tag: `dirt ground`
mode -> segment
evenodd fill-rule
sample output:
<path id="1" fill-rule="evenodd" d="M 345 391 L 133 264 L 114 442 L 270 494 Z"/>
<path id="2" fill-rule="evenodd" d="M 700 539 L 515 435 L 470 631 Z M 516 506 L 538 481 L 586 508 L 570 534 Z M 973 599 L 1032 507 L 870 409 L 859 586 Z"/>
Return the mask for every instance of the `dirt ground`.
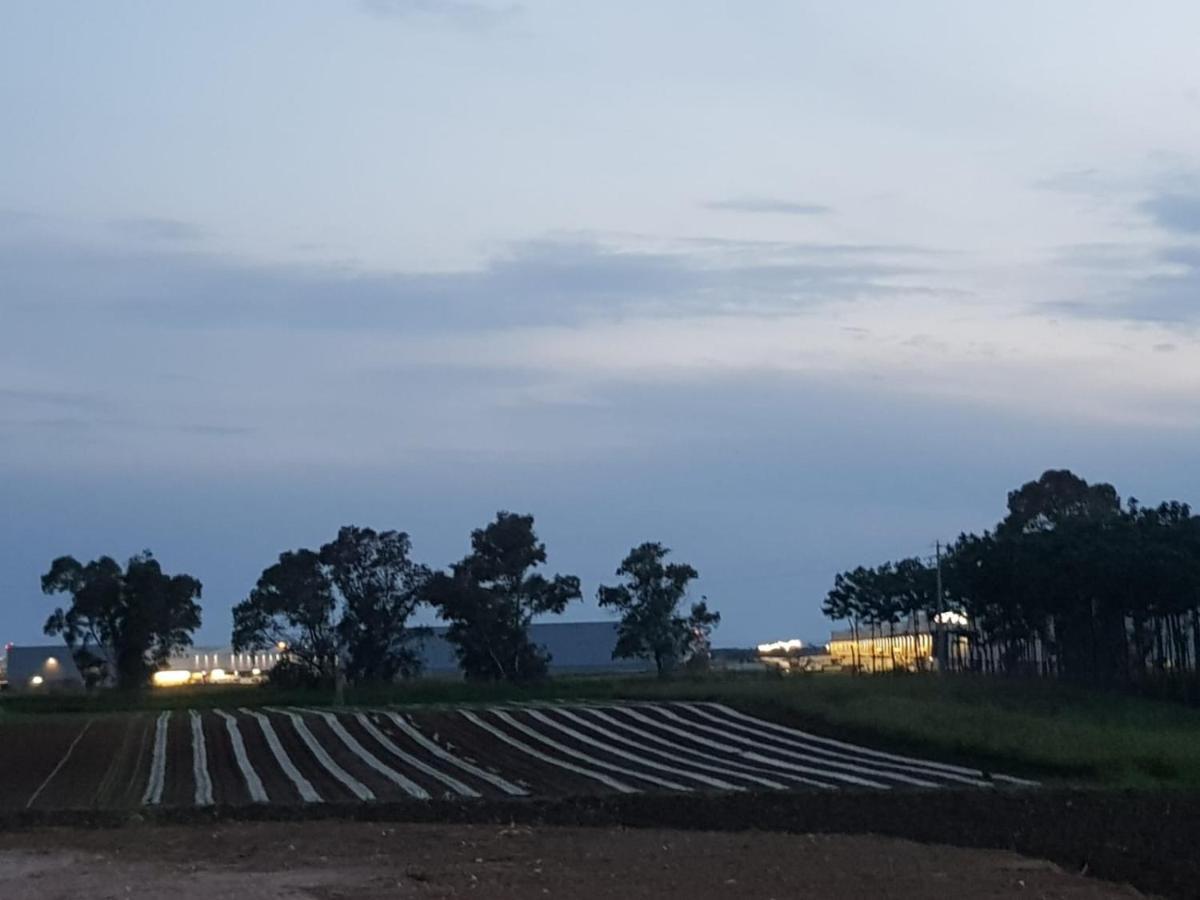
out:
<path id="1" fill-rule="evenodd" d="M 960 849 L 873 836 L 800 835 L 510 826 L 430 825 L 320 821 L 291 823 L 248 822 L 213 825 L 149 825 L 99 830 L 48 828 L 0 834 L 0 896 L 7 898 L 170 898 L 177 900 L 296 898 L 430 898 L 475 897 L 499 900 L 553 897 L 581 900 L 681 897 L 696 900 L 711 898 L 882 897 L 898 899 L 931 897 L 1129 898 L 1143 896 L 1132 889 L 1068 873 L 1049 863 L 999 851 Z"/>

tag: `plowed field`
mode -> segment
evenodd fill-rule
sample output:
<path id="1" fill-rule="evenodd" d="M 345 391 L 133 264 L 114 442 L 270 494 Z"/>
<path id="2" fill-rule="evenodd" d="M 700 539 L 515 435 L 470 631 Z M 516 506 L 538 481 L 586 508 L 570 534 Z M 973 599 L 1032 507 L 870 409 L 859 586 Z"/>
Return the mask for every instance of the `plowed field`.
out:
<path id="1" fill-rule="evenodd" d="M 708 702 L 616 705 L 518 705 L 444 710 L 319 710 L 292 708 L 208 710 L 103 716 L 67 724 L 7 726 L 0 731 L 0 807 L 42 810 L 324 804 L 605 795 L 863 790 L 1028 787 L 1031 781 L 893 754 L 809 734 Z"/>

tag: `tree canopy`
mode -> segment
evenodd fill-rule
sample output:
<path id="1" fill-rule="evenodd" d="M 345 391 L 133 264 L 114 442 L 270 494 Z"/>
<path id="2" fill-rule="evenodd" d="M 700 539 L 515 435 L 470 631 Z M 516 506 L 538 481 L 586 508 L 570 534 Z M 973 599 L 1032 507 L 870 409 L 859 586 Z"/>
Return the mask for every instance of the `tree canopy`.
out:
<path id="1" fill-rule="evenodd" d="M 73 600 L 68 608 L 56 608 L 44 625 L 46 635 L 62 635 L 81 672 L 114 678 L 122 689 L 144 685 L 153 671 L 165 664 L 169 656 L 191 645 L 193 632 L 200 626 L 201 582 L 188 575 L 167 575 L 148 550 L 130 559 L 124 569 L 107 555 L 83 565 L 70 555 L 57 558 L 40 581 L 45 595 L 69 594 Z"/>
<path id="2" fill-rule="evenodd" d="M 707 648 L 708 635 L 721 619 L 719 613 L 709 611 L 704 601 L 692 605 L 689 616 L 680 615 L 679 607 L 686 597 L 689 583 L 698 577 L 698 572 L 689 564 L 664 562 L 670 551 L 661 544 L 646 542 L 632 549 L 615 573 L 625 577 L 625 583 L 614 586 L 601 586 L 598 591 L 599 605 L 617 610 L 621 616 L 613 658 L 653 658 L 659 675 L 666 675 L 697 649 Z"/>
<path id="3" fill-rule="evenodd" d="M 429 570 L 410 559 L 411 541 L 406 533 L 348 526 L 340 529 L 336 538 L 316 551 L 305 549 L 285 552 L 263 573 L 248 597 L 234 608 L 233 644 L 236 650 L 256 650 L 284 646 L 288 657 L 282 673 L 289 670 L 302 681 L 331 682 L 340 665 L 349 679 L 356 681 L 386 681 L 418 673 L 421 659 L 414 645 L 424 630 L 408 628 L 408 620 L 421 599 Z"/>
<path id="4" fill-rule="evenodd" d="M 1009 493 L 1006 516 L 995 527 L 980 534 L 964 533 L 950 546 L 941 566 L 945 596 L 937 598 L 932 565 L 915 559 L 901 569 L 890 564 L 838 574 L 824 606 L 828 616 L 849 621 L 852 628 L 885 629 L 899 615 L 931 614 L 943 607 L 963 614 L 968 624 L 955 627 L 966 637 L 967 657 L 955 664 L 982 671 L 1035 672 L 1106 684 L 1195 672 L 1200 641 L 1200 522 L 1187 505 L 1173 500 L 1147 508 L 1131 497 L 1124 505 L 1113 485 L 1091 484 L 1066 470 L 1053 470 Z"/>
<path id="5" fill-rule="evenodd" d="M 470 679 L 520 682 L 544 677 L 551 657 L 531 640 L 527 631 L 535 615 L 562 613 L 570 601 L 582 597 L 578 577 L 558 575 L 548 578 L 532 570 L 546 563 L 546 546 L 536 538 L 533 516 L 500 511 L 493 522 L 471 533 L 471 552 L 447 572 L 437 573 L 430 578 L 425 596 L 449 624 L 446 637 L 453 646 L 465 676 Z"/>

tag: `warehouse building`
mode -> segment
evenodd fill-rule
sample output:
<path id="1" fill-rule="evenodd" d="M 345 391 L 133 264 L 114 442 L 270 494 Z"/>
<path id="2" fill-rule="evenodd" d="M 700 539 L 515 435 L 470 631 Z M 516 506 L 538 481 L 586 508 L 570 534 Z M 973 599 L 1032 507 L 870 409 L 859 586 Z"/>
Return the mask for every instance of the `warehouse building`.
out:
<path id="1" fill-rule="evenodd" d="M 927 671 L 937 667 L 936 641 L 940 638 L 949 661 L 966 659 L 969 651 L 969 639 L 965 629 L 968 623 L 964 615 L 957 612 L 944 612 L 931 621 L 925 615 L 893 625 L 860 626 L 857 630 L 832 631 L 828 649 L 833 665 L 846 669 L 868 672 L 884 672 L 896 670 Z"/>
<path id="2" fill-rule="evenodd" d="M 617 624 L 612 622 L 553 622 L 532 624 L 529 637 L 551 654 L 550 674 L 635 673 L 653 669 L 653 661 L 638 659 L 613 660 L 612 654 L 617 638 Z M 286 653 L 286 646 L 252 653 L 237 653 L 230 647 L 192 647 L 171 658 L 165 670 L 156 675 L 156 683 L 165 686 L 193 683 L 212 683 L 260 680 Z M 75 690 L 83 687 L 84 679 L 65 645 L 9 646 L 7 656 L 8 681 L 11 691 L 42 691 Z M 453 647 L 445 638 L 446 626 L 434 627 L 421 643 L 424 676 L 456 678 L 460 671 Z"/>

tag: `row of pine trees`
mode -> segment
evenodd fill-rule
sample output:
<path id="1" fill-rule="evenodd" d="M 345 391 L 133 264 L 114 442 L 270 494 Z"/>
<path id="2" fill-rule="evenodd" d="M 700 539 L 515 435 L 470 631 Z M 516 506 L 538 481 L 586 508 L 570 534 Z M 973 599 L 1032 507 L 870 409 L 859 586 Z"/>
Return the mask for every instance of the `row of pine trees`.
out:
<path id="1" fill-rule="evenodd" d="M 991 530 L 958 536 L 940 560 L 941 596 L 938 591 L 939 561 L 914 558 L 838 574 L 823 606 L 827 616 L 848 622 L 856 637 L 911 635 L 914 641 L 921 624 L 942 615 L 945 662 L 950 668 L 993 673 L 1048 675 L 1101 685 L 1165 682 L 1196 688 L 1197 652 L 1200 647 L 1200 520 L 1185 503 L 1171 501 L 1148 507 L 1131 498 L 1123 503 L 1113 485 L 1089 483 L 1066 470 L 1052 470 L 1008 495 L 1007 516 Z"/>

